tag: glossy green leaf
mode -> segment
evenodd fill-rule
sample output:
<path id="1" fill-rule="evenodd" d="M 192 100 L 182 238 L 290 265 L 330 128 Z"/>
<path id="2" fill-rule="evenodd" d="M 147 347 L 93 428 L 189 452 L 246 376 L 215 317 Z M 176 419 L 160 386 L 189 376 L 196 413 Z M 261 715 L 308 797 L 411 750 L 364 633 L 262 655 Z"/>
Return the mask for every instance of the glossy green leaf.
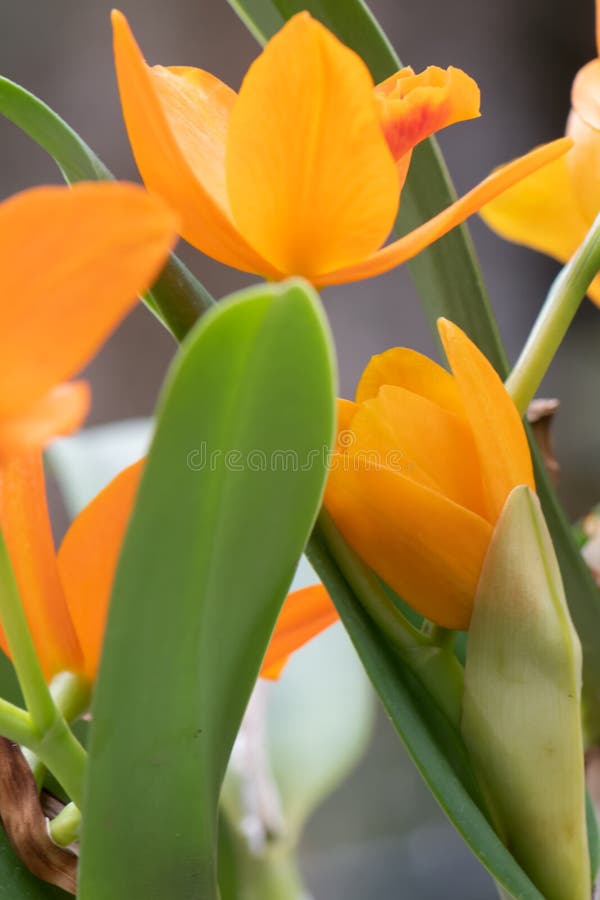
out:
<path id="1" fill-rule="evenodd" d="M 169 376 L 159 410 L 156 430 L 116 578 L 94 703 L 81 860 L 80 893 L 82 900 L 142 897 L 146 900 L 183 900 L 216 898 L 215 858 L 218 798 L 227 760 L 276 618 L 318 510 L 326 473 L 323 458 L 333 438 L 335 389 L 334 363 L 328 328 L 315 292 L 303 282 L 295 280 L 278 285 L 262 286 L 242 292 L 204 317 L 184 344 Z"/>
<path id="2" fill-rule="evenodd" d="M 494 878 L 517 900 L 544 900 L 541 895 L 500 840 L 473 797 L 463 773 L 449 756 L 450 743 L 461 739 L 450 732 L 447 719 L 438 716 L 427 693 L 393 652 L 382 633 L 376 628 L 356 599 L 331 556 L 317 529 L 309 544 L 308 555 L 327 587 L 369 676 L 380 696 L 389 716 L 425 781 L 445 812 L 471 849 Z"/>
<path id="3" fill-rule="evenodd" d="M 6 117 L 27 134 L 54 159 L 67 183 L 111 179 L 112 174 L 89 147 L 69 125 L 44 103 L 22 87 L 4 77 L 0 77 L 0 114 Z M 175 255 L 171 254 L 168 262 L 153 287 L 144 297 L 146 303 L 172 332 L 177 339 L 182 339 L 200 316 L 215 303 L 212 296 Z"/>

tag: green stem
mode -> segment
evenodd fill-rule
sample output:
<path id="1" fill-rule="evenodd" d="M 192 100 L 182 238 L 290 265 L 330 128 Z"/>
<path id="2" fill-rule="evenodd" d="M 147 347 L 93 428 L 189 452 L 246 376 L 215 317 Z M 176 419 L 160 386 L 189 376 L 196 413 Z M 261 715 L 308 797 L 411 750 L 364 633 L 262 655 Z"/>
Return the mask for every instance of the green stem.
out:
<path id="1" fill-rule="evenodd" d="M 248 856 L 246 864 L 243 869 L 243 900 L 311 900 L 303 885 L 293 853 L 286 850 L 277 849 L 256 857 Z"/>
<path id="2" fill-rule="evenodd" d="M 51 839 L 60 846 L 67 846 L 78 839 L 82 819 L 80 809 L 73 803 L 68 803 L 55 818 L 50 821 L 48 826 Z"/>
<path id="3" fill-rule="evenodd" d="M 35 739 L 35 733 L 29 713 L 7 701 L 0 699 L 0 735 L 15 743 L 21 744 L 25 744 L 29 743 Z"/>
<path id="4" fill-rule="evenodd" d="M 448 634 L 445 629 L 439 632 L 434 626 L 430 634 L 418 630 L 408 622 L 396 607 L 373 572 L 365 565 L 343 539 L 328 513 L 323 508 L 315 530 L 320 534 L 343 576 L 366 612 L 388 639 L 403 661 L 412 671 L 436 701 L 451 723 L 458 728 L 460 724 L 464 677 L 463 670 L 452 649 L 453 640 L 448 643 Z M 438 646 L 436 642 L 442 634 L 442 645 Z"/>
<path id="5" fill-rule="evenodd" d="M 86 751 L 77 739 L 61 715 L 57 710 L 54 723 L 42 737 L 28 746 L 41 762 L 57 779 L 73 802 L 79 807 L 83 807 L 83 789 L 87 757 Z"/>
<path id="6" fill-rule="evenodd" d="M 57 708 L 63 716 L 67 723 L 72 723 L 88 709 L 91 694 L 90 683 L 81 676 L 71 672 L 60 672 L 53 679 L 50 685 L 50 693 Z M 39 792 L 42 788 L 45 776 L 46 768 L 36 754 L 25 748 L 24 753 L 30 767 Z"/>
<path id="7" fill-rule="evenodd" d="M 21 601 L 4 537 L 0 530 L 0 617 L 9 647 L 10 653 L 24 698 L 34 726 L 42 734 L 52 726 L 56 716 L 56 709 L 40 665 Z"/>
<path id="8" fill-rule="evenodd" d="M 57 674 L 52 680 L 50 687 L 50 692 L 55 704 L 67 722 L 73 722 L 86 712 L 89 707 L 91 696 L 91 687 L 89 681 L 80 675 L 69 671 L 64 671 Z"/>
<path id="9" fill-rule="evenodd" d="M 10 709 L 10 704 L 4 709 L 21 728 L 19 743 L 25 745 L 56 777 L 70 797 L 81 807 L 83 796 L 83 779 L 85 767 L 86 753 L 71 731 L 53 699 L 40 665 L 22 604 L 4 537 L 0 530 L 0 616 L 12 659 L 26 704 L 28 712 L 20 716 L 15 716 L 16 707 Z M 72 683 L 67 695 L 72 699 Z M 24 728 L 30 722 L 30 729 Z M 14 733 L 5 735 L 13 737 Z"/>
<path id="10" fill-rule="evenodd" d="M 600 216 L 598 216 L 583 242 L 571 260 L 562 270 L 553 284 L 521 354 L 505 384 L 519 411 L 523 415 L 536 393 L 591 283 L 600 270 Z"/>

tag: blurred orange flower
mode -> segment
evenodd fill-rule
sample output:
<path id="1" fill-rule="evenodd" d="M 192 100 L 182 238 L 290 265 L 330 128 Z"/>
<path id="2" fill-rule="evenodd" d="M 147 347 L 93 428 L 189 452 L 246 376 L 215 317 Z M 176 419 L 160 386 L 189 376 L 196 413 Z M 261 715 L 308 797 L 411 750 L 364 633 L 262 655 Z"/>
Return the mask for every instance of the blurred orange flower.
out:
<path id="1" fill-rule="evenodd" d="M 437 324 L 453 374 L 411 349 L 395 348 L 372 358 L 359 383 L 355 402 L 340 400 L 337 448 L 326 487 L 325 504 L 344 538 L 362 559 L 414 609 L 435 623 L 453 629 L 467 629 L 483 559 L 496 521 L 512 488 L 523 483 L 534 489 L 532 465 L 523 425 L 509 394 L 489 362 L 458 327 L 441 318 Z"/>
<path id="2" fill-rule="evenodd" d="M 487 224 L 505 238 L 547 254 L 564 263 L 573 256 L 600 211 L 600 58 L 596 58 L 583 67 L 578 73 L 573 83 L 571 97 L 571 109 L 567 120 L 566 133 L 575 142 L 570 152 L 522 181 L 482 209 L 482 215 Z M 588 290 L 588 295 L 600 306 L 600 276 L 597 276 Z M 600 57 L 600 0 L 597 1 L 597 49 Z"/>
<path id="3" fill-rule="evenodd" d="M 27 191 L 0 203 L 0 270 L 2 274 L 2 296 L 0 300 L 0 522 L 34 642 L 46 677 L 50 679 L 60 670 L 83 671 L 83 648 L 68 609 L 59 575 L 46 502 L 42 449 L 54 437 L 77 429 L 88 411 L 89 395 L 86 383 L 67 381 L 90 359 L 158 273 L 174 241 L 177 227 L 175 216 L 160 199 L 131 184 L 103 183 L 79 185 L 73 188 L 45 187 Z M 9 653 L 5 636 L 0 633 L 0 646 Z"/>
<path id="4" fill-rule="evenodd" d="M 84 654 L 84 673 L 93 681 L 98 666 L 112 586 L 122 543 L 132 510 L 144 462 L 142 460 L 123 471 L 114 479 L 79 513 L 65 536 L 58 555 L 58 568 L 69 612 Z M 311 638 L 326 628 L 337 619 L 337 613 L 322 585 L 315 585 L 289 594 L 282 609 L 261 670 L 261 676 L 273 679 L 279 676 L 289 656 Z"/>
<path id="5" fill-rule="evenodd" d="M 147 187 L 164 197 L 181 216 L 183 237 L 203 252 L 227 265 L 271 279 L 300 274 L 318 286 L 349 282 L 386 272 L 413 256 L 523 177 L 565 154 L 571 142 L 562 140 L 538 149 L 493 174 L 464 197 L 408 235 L 382 248 L 394 224 L 413 146 L 439 128 L 479 115 L 479 92 L 475 82 L 458 69 L 430 68 L 418 75 L 406 68 L 376 88 L 363 61 L 306 12 L 294 16 L 270 41 L 248 71 L 238 94 L 208 72 L 188 67 L 148 67 L 121 12 L 113 12 L 116 69 L 124 117 L 138 167 Z"/>

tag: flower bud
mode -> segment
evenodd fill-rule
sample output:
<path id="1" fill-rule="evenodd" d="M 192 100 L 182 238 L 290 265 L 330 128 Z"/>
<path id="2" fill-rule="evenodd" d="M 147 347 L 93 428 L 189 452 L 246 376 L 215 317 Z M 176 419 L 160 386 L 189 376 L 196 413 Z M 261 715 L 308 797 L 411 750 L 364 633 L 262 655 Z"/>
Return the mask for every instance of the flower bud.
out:
<path id="1" fill-rule="evenodd" d="M 559 569 L 538 500 L 528 487 L 517 487 L 511 492 L 497 524 L 485 558 L 476 595 L 467 648 L 462 730 L 497 829 L 519 863 L 547 900 L 589 900 L 591 889 L 585 813 L 585 788 L 580 699 L 581 681 L 581 648 L 568 611 Z"/>

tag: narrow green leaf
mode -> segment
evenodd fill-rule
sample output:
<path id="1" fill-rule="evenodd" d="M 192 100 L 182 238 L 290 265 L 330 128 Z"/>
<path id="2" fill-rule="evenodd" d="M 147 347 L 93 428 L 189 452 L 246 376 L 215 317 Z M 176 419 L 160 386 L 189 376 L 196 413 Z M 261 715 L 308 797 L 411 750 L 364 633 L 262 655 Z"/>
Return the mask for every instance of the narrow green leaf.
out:
<path id="1" fill-rule="evenodd" d="M 593 883 L 595 882 L 599 867 L 600 861 L 600 835 L 597 816 L 595 811 L 594 806 L 588 791 L 586 791 L 586 820 L 588 841 L 590 856 L 591 878 Z"/>
<path id="2" fill-rule="evenodd" d="M 438 338 L 435 322 L 442 315 L 460 326 L 483 351 L 504 379 L 510 370 L 467 226 L 458 227 L 417 256 L 409 265 L 436 342 Z M 539 450 L 530 434 L 538 492 L 559 561 L 571 613 L 582 643 L 584 666 L 584 702 L 589 740 L 600 740 L 600 655 L 597 637 L 600 633 L 600 594 L 582 558 L 572 532 L 547 473 Z M 400 67 L 399 59 L 363 0 L 234 0 L 229 1 L 246 20 L 251 19 L 265 39 L 277 29 L 277 12 L 282 22 L 301 9 L 307 9 L 357 52 L 367 63 L 376 82 L 382 80 Z M 430 139 L 421 143 L 414 151 L 408 179 L 403 191 L 397 231 L 403 233 L 419 225 L 454 200 L 456 195 L 436 140 Z"/>
<path id="3" fill-rule="evenodd" d="M 449 757 L 449 744 L 460 740 L 451 730 L 445 717 L 437 716 L 428 695 L 398 658 L 387 648 L 385 638 L 372 623 L 348 587 L 318 532 L 311 539 L 308 550 L 309 558 L 319 573 L 335 603 L 345 626 L 390 718 L 424 779 L 444 811 L 480 861 L 515 900 L 544 900 L 541 895 L 500 840 L 473 797 L 466 783 L 465 774 Z"/>
<path id="4" fill-rule="evenodd" d="M 146 900 L 183 900 L 216 898 L 215 855 L 218 798 L 227 760 L 276 618 L 319 507 L 326 471 L 324 456 L 332 441 L 334 426 L 335 376 L 330 336 L 316 293 L 302 281 L 294 281 L 244 291 L 205 316 L 184 344 L 165 387 L 155 435 L 116 578 L 102 662 L 94 700 L 80 878 L 81 900 L 113 900 L 117 897 L 142 897 Z"/>
<path id="5" fill-rule="evenodd" d="M 91 149 L 70 126 L 42 101 L 20 86 L 6 78 L 0 76 L 0 113 L 11 121 L 27 134 L 54 159 L 67 183 L 112 179 L 112 174 Z M 144 297 L 146 303 L 178 340 L 182 339 L 195 322 L 215 301 L 206 289 L 175 255 L 171 254 L 166 266 L 153 287 Z"/>

